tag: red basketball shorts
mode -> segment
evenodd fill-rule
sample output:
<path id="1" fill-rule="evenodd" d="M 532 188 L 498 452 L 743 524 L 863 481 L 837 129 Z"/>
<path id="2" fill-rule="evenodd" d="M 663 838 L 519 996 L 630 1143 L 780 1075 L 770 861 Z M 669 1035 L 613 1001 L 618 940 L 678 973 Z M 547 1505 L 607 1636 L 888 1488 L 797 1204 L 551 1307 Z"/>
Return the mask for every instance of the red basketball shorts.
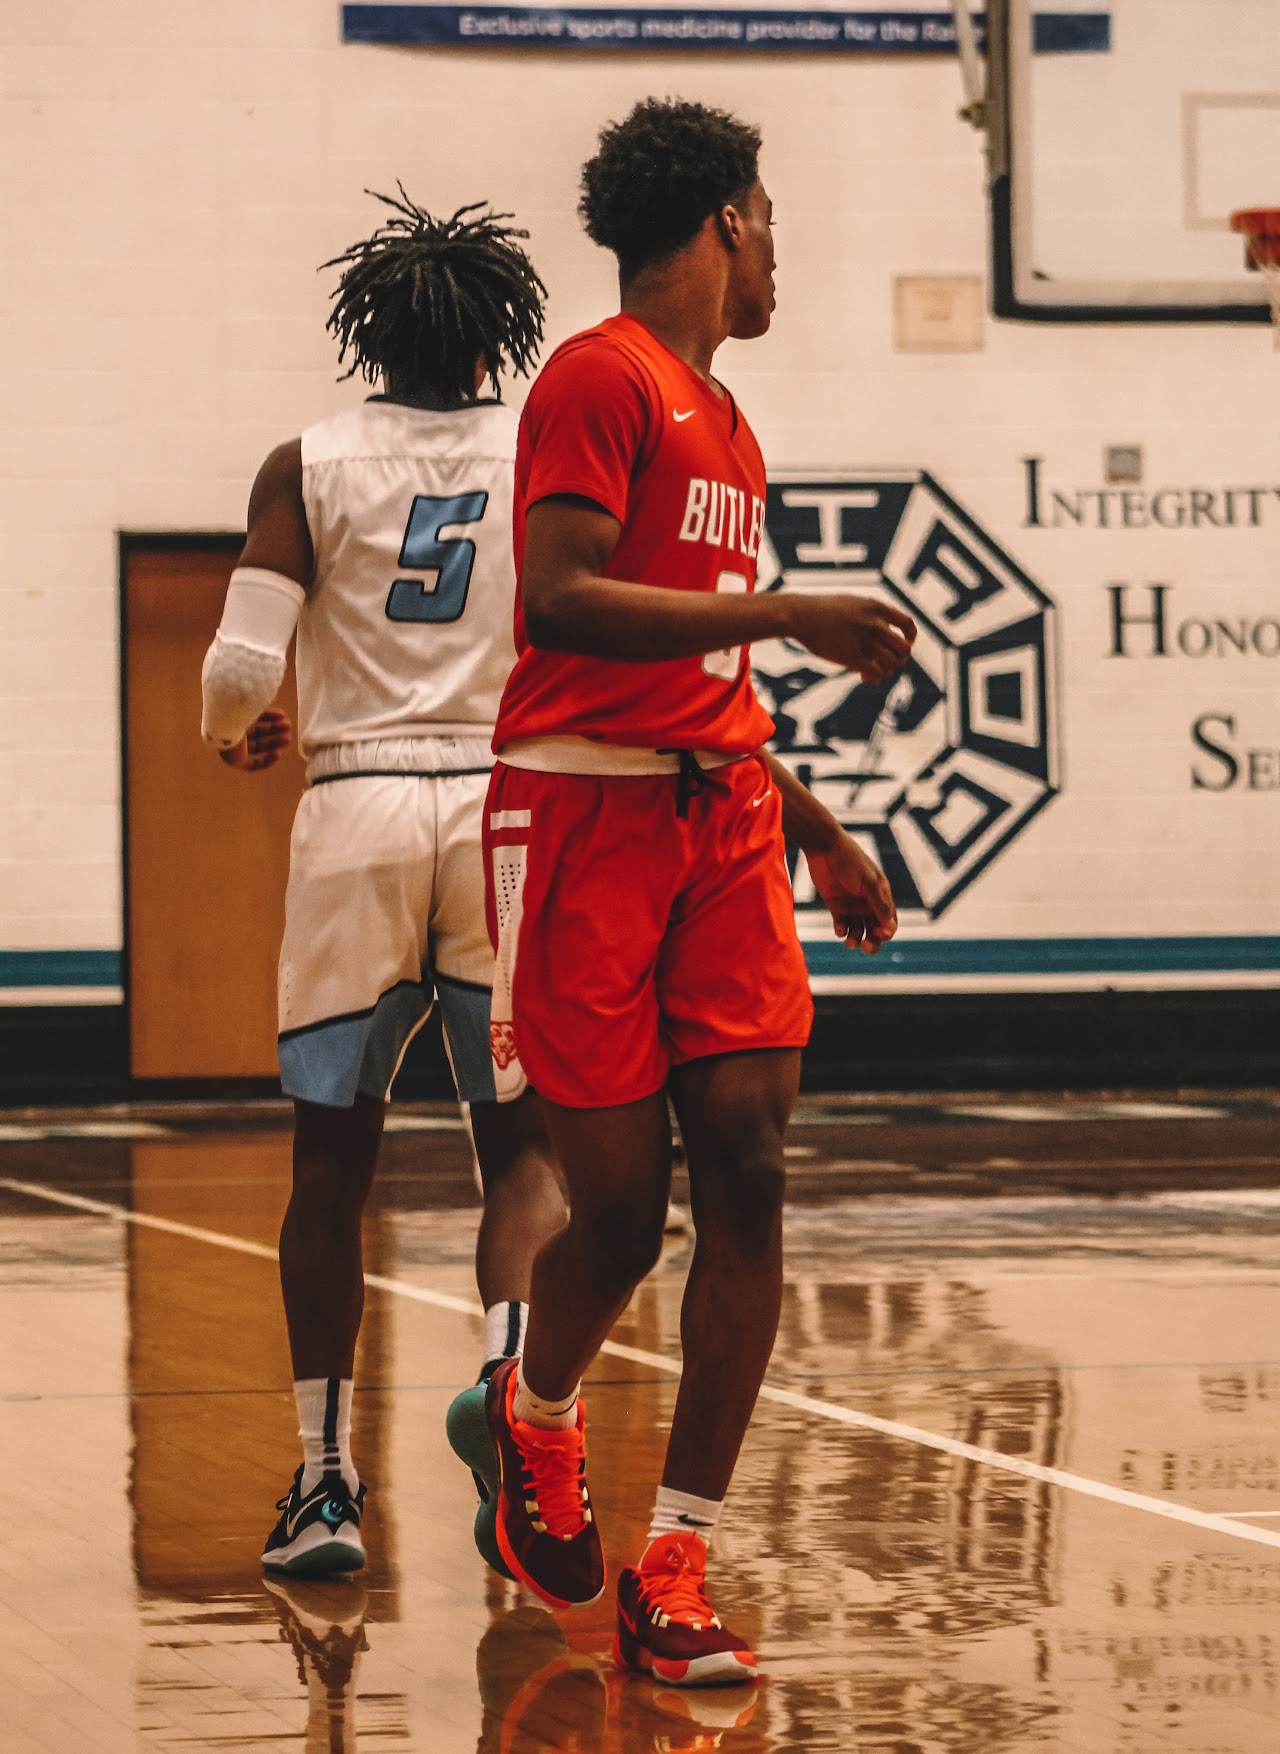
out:
<path id="1" fill-rule="evenodd" d="M 496 765 L 485 811 L 486 902 L 489 928 L 497 955 L 490 1026 L 498 1100 L 512 1100 L 529 1083 L 554 1103 L 582 1109 L 634 1102 L 663 1088 L 671 1066 L 708 1056 L 749 1050 L 803 1047 L 814 1015 L 806 966 L 795 928 L 792 894 L 784 859 L 780 799 L 763 762 L 751 757 L 710 771 L 680 818 L 676 777 L 669 775 L 561 775 Z"/>

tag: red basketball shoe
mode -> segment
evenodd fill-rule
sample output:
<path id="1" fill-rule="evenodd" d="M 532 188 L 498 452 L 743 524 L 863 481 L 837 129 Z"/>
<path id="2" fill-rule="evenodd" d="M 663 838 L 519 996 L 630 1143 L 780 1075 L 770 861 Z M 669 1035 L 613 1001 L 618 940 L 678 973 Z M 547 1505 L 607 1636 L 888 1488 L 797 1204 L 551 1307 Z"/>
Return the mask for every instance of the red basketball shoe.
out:
<path id="1" fill-rule="evenodd" d="M 731 1685 L 753 1680 L 757 1673 L 756 1659 L 744 1640 L 723 1628 L 705 1593 L 706 1544 L 696 1533 L 674 1534 L 652 1541 L 638 1568 L 624 1568 L 618 1582 L 618 1626 L 613 1655 L 620 1664 L 676 1686 Z"/>
<path id="2" fill-rule="evenodd" d="M 500 1463 L 496 1531 L 499 1548 L 513 1575 L 554 1608 L 588 1604 L 600 1598 L 605 1584 L 605 1558 L 590 1503 L 585 1474 L 584 1408 L 579 1398 L 576 1427 L 547 1430 L 514 1420 L 513 1410 L 518 1360 L 505 1360 L 491 1378 L 486 1401 L 486 1415 Z"/>

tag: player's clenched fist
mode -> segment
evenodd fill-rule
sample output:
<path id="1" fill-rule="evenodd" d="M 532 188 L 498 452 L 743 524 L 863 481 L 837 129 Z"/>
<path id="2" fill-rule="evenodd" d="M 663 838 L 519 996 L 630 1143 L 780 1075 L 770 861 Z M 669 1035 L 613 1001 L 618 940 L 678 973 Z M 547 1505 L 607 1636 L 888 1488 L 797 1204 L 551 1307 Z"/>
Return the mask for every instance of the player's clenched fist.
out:
<path id="1" fill-rule="evenodd" d="M 292 742 L 292 724 L 288 716 L 278 708 L 266 708 L 250 726 L 241 741 L 231 748 L 217 752 L 225 764 L 243 771 L 258 772 L 275 765 Z"/>
<path id="2" fill-rule="evenodd" d="M 878 684 L 903 667 L 918 633 L 913 619 L 899 609 L 875 599 L 855 594 L 782 592 L 777 600 L 788 604 L 789 636 L 819 657 L 859 674 L 866 683 Z"/>

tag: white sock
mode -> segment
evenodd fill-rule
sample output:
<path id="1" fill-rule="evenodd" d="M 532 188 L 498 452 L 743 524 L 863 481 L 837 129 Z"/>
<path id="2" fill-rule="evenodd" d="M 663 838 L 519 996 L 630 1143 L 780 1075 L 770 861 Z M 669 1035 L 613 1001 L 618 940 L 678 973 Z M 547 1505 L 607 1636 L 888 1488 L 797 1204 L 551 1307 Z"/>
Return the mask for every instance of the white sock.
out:
<path id="1" fill-rule="evenodd" d="M 293 1386 L 299 1421 L 299 1434 L 303 1443 L 303 1471 L 300 1489 L 304 1496 L 316 1487 L 325 1472 L 340 1472 L 353 1493 L 358 1489 L 359 1481 L 351 1453 L 351 1418 L 353 1383 L 351 1379 L 320 1378 L 296 1380 Z"/>
<path id="2" fill-rule="evenodd" d="M 513 1401 L 513 1415 L 516 1421 L 544 1429 L 571 1429 L 577 1423 L 577 1402 L 580 1390 L 580 1383 L 566 1400 L 549 1400 L 539 1397 L 528 1388 L 524 1373 L 523 1356 L 518 1367 L 516 1390 Z"/>
<path id="3" fill-rule="evenodd" d="M 486 1310 L 485 1319 L 483 1375 L 492 1374 L 492 1368 L 507 1358 L 519 1356 L 523 1349 L 528 1312 L 528 1304 L 512 1300 L 496 1303 Z"/>
<path id="4" fill-rule="evenodd" d="M 718 1521 L 723 1501 L 714 1501 L 660 1486 L 657 1495 L 651 1524 L 645 1546 L 657 1539 L 672 1534 L 687 1534 L 692 1530 L 709 1543 Z"/>

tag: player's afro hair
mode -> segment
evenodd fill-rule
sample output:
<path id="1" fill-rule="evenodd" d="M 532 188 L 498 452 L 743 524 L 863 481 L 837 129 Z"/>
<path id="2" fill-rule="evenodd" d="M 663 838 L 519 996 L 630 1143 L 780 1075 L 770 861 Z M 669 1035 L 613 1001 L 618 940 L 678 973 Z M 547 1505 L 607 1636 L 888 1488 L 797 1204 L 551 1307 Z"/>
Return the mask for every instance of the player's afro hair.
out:
<path id="1" fill-rule="evenodd" d="M 640 102 L 623 121 L 607 125 L 600 133 L 596 154 L 583 166 L 579 212 L 589 238 L 616 255 L 624 283 L 646 264 L 672 255 L 695 236 L 706 219 L 725 205 L 741 198 L 757 178 L 761 132 L 726 112 L 689 101 L 650 99 Z"/>
<path id="2" fill-rule="evenodd" d="M 373 234 L 320 266 L 343 266 L 327 328 L 338 338 L 340 364 L 351 350 L 352 362 L 344 377 L 360 372 L 369 383 L 380 378 L 412 393 L 427 393 L 458 404 L 474 399 L 476 360 L 484 356 L 496 392 L 498 371 L 504 357 L 516 373 L 525 374 L 536 358 L 543 332 L 544 285 L 518 241 L 529 234 L 502 224 L 513 216 L 479 210 L 486 204 L 473 202 L 445 220 L 436 219 L 409 199 L 401 183 L 398 198 L 366 191 L 393 213 Z"/>

